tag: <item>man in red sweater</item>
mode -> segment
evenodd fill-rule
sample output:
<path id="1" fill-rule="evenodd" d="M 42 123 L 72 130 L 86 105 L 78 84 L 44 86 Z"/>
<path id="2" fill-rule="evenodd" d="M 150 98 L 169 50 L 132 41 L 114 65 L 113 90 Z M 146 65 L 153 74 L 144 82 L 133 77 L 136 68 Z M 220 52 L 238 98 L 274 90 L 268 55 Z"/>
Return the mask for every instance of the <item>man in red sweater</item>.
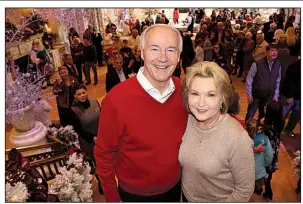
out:
<path id="1" fill-rule="evenodd" d="M 97 167 L 97 173 L 101 181 L 106 202 L 180 202 L 181 190 L 180 176 L 181 170 L 178 160 L 178 154 L 181 141 L 187 125 L 187 113 L 181 97 L 181 80 L 172 76 L 177 65 L 182 47 L 182 39 L 178 30 L 165 24 L 157 24 L 145 30 L 141 36 L 141 47 L 144 64 L 136 76 L 120 83 L 107 94 L 102 103 L 102 110 L 99 122 L 99 129 L 94 151 Z M 115 175 L 118 180 L 118 187 L 115 179 Z"/>

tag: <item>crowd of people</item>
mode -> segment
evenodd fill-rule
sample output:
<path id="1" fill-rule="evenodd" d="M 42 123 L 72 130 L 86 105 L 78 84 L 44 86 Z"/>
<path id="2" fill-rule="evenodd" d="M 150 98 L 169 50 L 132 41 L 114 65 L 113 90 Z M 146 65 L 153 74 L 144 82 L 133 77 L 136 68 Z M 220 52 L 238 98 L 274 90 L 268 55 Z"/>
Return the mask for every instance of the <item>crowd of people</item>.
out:
<path id="1" fill-rule="evenodd" d="M 283 9 L 277 14 L 270 15 L 268 22 L 262 24 L 256 20 L 260 14 L 254 15 L 243 12 L 238 17 L 232 12 L 223 9 L 217 16 L 215 11 L 208 17 L 202 9 L 188 12 L 188 32 L 182 32 L 168 24 L 164 10 L 157 17 L 155 23 L 149 14 L 141 25 L 139 21 L 132 25 L 122 20 L 120 26 L 126 29 L 125 34 L 130 35 L 129 39 L 124 39 L 120 48 L 114 54 L 112 47 L 105 46 L 117 37 L 117 26 L 111 22 L 106 26 L 104 37 L 90 24 L 81 39 L 74 28 L 70 29 L 71 54 L 63 55 L 64 65 L 59 68 L 59 77 L 54 83 L 53 92 L 56 96 L 58 110 L 61 126 L 72 125 L 79 136 L 81 150 L 96 164 L 100 191 L 108 202 L 180 202 L 180 196 L 183 202 L 248 202 L 253 192 L 260 194 L 265 184 L 264 198 L 273 199 L 271 184 L 272 174 L 277 170 L 279 148 L 282 131 L 294 138 L 293 130 L 300 119 L 300 74 L 301 62 L 299 58 L 301 49 L 300 28 L 293 28 L 293 16 L 283 25 Z M 88 97 L 86 86 L 91 85 L 90 72 L 92 67 L 94 76 L 94 86 L 98 85 L 97 68 L 104 66 L 104 61 L 107 67 L 105 85 L 107 94 L 102 102 L 102 109 L 97 100 Z M 237 118 L 239 98 L 231 80 L 231 75 L 236 75 L 245 82 L 248 104 L 245 125 Z M 179 11 L 175 8 L 173 16 L 174 25 L 179 22 Z M 198 31 L 193 41 L 193 22 L 199 23 Z M 289 121 L 285 128 L 285 119 L 291 111 Z M 259 112 L 258 120 L 253 119 L 257 108 Z M 182 69 L 185 75 L 181 83 Z M 235 19 L 235 24 L 230 23 Z"/>

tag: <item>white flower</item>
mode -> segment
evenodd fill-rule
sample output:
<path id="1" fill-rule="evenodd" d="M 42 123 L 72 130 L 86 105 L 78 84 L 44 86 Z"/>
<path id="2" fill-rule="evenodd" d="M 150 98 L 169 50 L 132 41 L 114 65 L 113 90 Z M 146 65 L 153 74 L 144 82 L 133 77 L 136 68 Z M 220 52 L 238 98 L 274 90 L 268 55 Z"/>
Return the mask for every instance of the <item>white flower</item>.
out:
<path id="1" fill-rule="evenodd" d="M 16 186 L 12 186 L 8 183 L 6 183 L 6 201 L 9 202 L 26 202 L 30 195 L 26 186 L 23 182 L 18 182 L 14 185 Z"/>

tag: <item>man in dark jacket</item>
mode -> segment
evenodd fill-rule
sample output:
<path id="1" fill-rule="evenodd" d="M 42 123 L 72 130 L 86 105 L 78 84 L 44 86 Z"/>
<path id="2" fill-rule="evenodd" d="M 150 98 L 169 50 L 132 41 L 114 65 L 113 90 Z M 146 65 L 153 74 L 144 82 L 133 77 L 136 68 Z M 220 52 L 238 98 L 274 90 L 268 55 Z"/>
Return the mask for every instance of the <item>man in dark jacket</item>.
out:
<path id="1" fill-rule="evenodd" d="M 273 100 L 278 101 L 280 85 L 281 75 L 281 65 L 276 59 L 278 55 L 278 50 L 277 45 L 271 44 L 266 47 L 266 57 L 259 60 L 253 63 L 247 76 L 246 81 L 246 90 L 248 98 L 248 104 L 247 112 L 245 120 L 246 122 L 249 118 L 253 118 L 255 113 L 258 107 L 259 113 L 258 119 L 259 121 L 265 116 L 264 112 L 264 108 L 268 101 Z"/>
<path id="2" fill-rule="evenodd" d="M 83 63 L 85 63 L 81 66 L 85 67 L 85 71 L 86 79 L 87 80 L 86 85 L 90 85 L 91 83 L 90 72 L 90 68 L 92 67 L 94 75 L 94 85 L 97 85 L 98 83 L 98 79 L 96 67 L 97 59 L 97 55 L 95 46 L 91 44 L 89 39 L 85 37 L 83 39 L 84 44 L 83 53 Z"/>
<path id="3" fill-rule="evenodd" d="M 102 43 L 101 45 L 103 39 L 100 33 L 96 31 L 96 28 L 94 28 L 94 33 L 92 35 L 92 42 L 96 49 L 97 54 L 98 66 L 100 67 L 104 66 L 103 62 L 102 61 L 103 48 Z"/>
<path id="4" fill-rule="evenodd" d="M 78 79 L 79 77 L 77 73 L 76 69 L 74 65 L 72 56 L 69 54 L 64 54 L 63 57 L 64 64 L 63 67 L 64 65 L 67 69 L 70 76 L 71 75 Z"/>
<path id="5" fill-rule="evenodd" d="M 284 118 L 286 118 L 290 111 L 291 110 L 292 111 L 289 119 L 288 123 L 285 128 L 284 131 L 288 136 L 293 137 L 295 136 L 293 132 L 294 129 L 297 123 L 299 122 L 300 118 L 300 114 L 301 110 L 300 106 L 301 100 L 300 102 L 301 92 L 301 83 L 300 85 L 301 79 L 300 80 L 301 74 L 301 60 L 297 60 L 297 61 L 289 66 L 286 73 L 284 82 L 283 91 L 282 89 L 283 95 L 287 98 L 286 100 L 287 104 L 284 108 Z"/>
<path id="6" fill-rule="evenodd" d="M 112 66 L 108 68 L 108 72 L 106 74 L 106 92 L 108 93 L 113 87 L 129 78 L 126 68 L 123 68 L 123 58 L 121 54 L 116 54 L 114 57 L 114 61 L 113 66 Z"/>

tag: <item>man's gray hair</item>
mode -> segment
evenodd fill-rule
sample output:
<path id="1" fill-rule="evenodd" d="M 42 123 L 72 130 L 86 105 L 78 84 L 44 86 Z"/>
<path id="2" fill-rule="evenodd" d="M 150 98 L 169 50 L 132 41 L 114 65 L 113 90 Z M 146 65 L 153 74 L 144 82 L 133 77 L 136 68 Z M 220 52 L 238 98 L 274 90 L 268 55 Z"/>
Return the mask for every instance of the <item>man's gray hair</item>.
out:
<path id="1" fill-rule="evenodd" d="M 120 54 L 118 53 L 114 55 L 114 60 L 119 59 L 123 60 L 123 56 Z"/>
<path id="2" fill-rule="evenodd" d="M 155 24 L 155 25 L 148 27 L 146 30 L 145 29 L 141 35 L 141 39 L 140 43 L 141 47 L 141 50 L 144 50 L 145 42 L 145 38 L 147 33 L 154 28 L 159 27 L 165 27 L 170 29 L 177 33 L 177 34 L 179 38 L 179 50 L 180 54 L 182 52 L 183 44 L 183 40 L 179 31 L 175 28 L 166 24 Z"/>

